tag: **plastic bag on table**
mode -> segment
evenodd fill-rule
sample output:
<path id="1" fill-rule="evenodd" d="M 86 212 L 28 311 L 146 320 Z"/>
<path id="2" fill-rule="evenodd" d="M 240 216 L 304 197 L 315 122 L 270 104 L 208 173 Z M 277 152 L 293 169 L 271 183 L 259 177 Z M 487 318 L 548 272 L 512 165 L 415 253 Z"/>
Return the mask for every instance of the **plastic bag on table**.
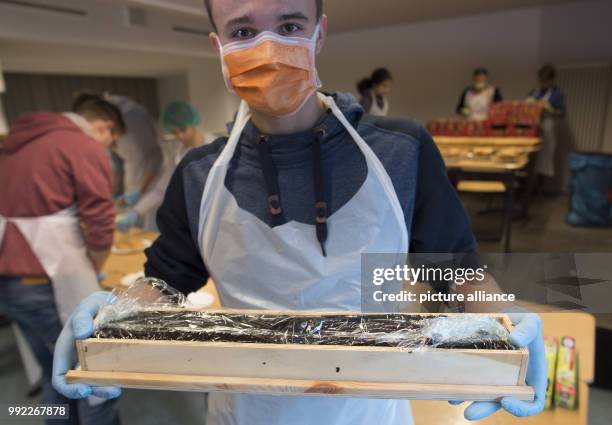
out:
<path id="1" fill-rule="evenodd" d="M 125 289 L 114 289 L 112 292 L 113 296 L 108 303 L 101 307 L 94 321 L 94 329 L 99 329 L 111 322 L 116 322 L 135 315 L 140 311 L 147 309 L 181 308 L 185 306 L 186 299 L 183 294 L 162 280 L 153 278 L 141 278 Z"/>

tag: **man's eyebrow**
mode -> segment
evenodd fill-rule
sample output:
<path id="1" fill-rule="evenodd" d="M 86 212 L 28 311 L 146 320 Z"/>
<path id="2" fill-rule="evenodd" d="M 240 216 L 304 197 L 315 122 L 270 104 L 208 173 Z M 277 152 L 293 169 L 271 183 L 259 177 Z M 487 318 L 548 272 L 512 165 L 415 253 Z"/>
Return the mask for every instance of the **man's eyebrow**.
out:
<path id="1" fill-rule="evenodd" d="M 308 22 L 309 20 L 307 16 L 300 12 L 293 12 L 295 13 L 291 13 L 279 15 L 277 19 L 280 21 L 283 21 L 296 20 Z"/>
<path id="2" fill-rule="evenodd" d="M 251 18 L 247 15 L 245 15 L 232 19 L 227 22 L 226 26 L 233 26 L 243 24 L 248 24 L 253 22 Z"/>

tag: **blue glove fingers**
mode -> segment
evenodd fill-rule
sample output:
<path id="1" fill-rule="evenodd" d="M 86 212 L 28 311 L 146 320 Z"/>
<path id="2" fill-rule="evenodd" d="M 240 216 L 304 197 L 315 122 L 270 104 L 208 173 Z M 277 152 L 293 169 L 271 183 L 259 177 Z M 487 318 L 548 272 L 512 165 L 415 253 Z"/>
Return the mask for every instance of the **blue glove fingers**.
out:
<path id="1" fill-rule="evenodd" d="M 77 363 L 77 356 L 75 348 L 75 339 L 81 339 L 90 335 L 93 331 L 93 318 L 101 306 L 113 300 L 113 295 L 108 292 L 98 292 L 91 295 L 81 302 L 73 314 L 70 316 L 69 321 L 62 330 L 55 345 L 53 361 L 52 382 L 54 388 L 63 395 L 69 398 L 85 398 L 94 393 L 94 389 L 90 386 L 86 384 L 68 384 L 65 378 L 65 374 Z M 100 390 L 100 394 L 106 394 L 114 396 L 117 390 L 111 391 L 107 390 Z"/>
<path id="2" fill-rule="evenodd" d="M 515 344 L 521 346 L 528 346 L 529 350 L 529 361 L 526 379 L 527 383 L 535 388 L 536 392 L 536 400 L 543 398 L 546 390 L 547 380 L 547 367 L 545 355 L 545 348 L 543 340 L 541 318 L 534 314 L 525 314 L 517 324 L 510 336 L 510 340 Z"/>
<path id="3" fill-rule="evenodd" d="M 134 206 L 137 203 L 140 198 L 142 194 L 138 191 L 133 191 L 135 192 L 131 192 L 124 195 L 123 199 L 125 203 L 128 207 Z"/>
<path id="4" fill-rule="evenodd" d="M 536 393 L 536 398 L 534 402 L 529 402 L 521 401 L 511 397 L 507 397 L 502 399 L 501 404 L 503 408 L 511 414 L 517 417 L 525 417 L 535 415 L 541 412 L 544 408 L 544 399 L 542 396 L 540 399 Z"/>
<path id="5" fill-rule="evenodd" d="M 541 333 L 529 347 L 529 352 L 530 356 L 526 380 L 526 384 L 533 386 L 535 390 L 535 401 L 531 403 L 536 405 L 539 404 L 544 405 L 544 400 L 546 396 L 547 380 L 547 365 L 545 353 L 545 347 Z"/>
<path id="6" fill-rule="evenodd" d="M 542 333 L 542 326 L 541 319 L 537 314 L 527 314 L 517 315 L 516 325 L 511 334 L 510 339 L 513 344 L 523 347 L 528 347 L 529 351 L 529 361 L 526 379 L 526 383 L 534 388 L 535 392 L 535 398 L 533 402 L 521 401 L 511 397 L 507 397 L 502 399 L 501 403 L 504 409 L 514 416 L 521 417 L 531 416 L 540 413 L 544 407 L 544 401 L 546 396 L 547 376 L 547 367 L 545 355 L 545 350 Z"/>
<path id="7" fill-rule="evenodd" d="M 449 400 L 448 403 L 452 405 L 459 405 L 465 402 L 462 400 Z"/>
<path id="8" fill-rule="evenodd" d="M 540 317 L 534 314 L 525 314 L 513 329 L 510 335 L 510 341 L 514 344 L 520 347 L 526 347 L 539 336 L 541 339 L 542 330 L 542 326 Z"/>
<path id="9" fill-rule="evenodd" d="M 71 317 L 70 320 L 72 327 L 73 334 L 76 339 L 84 339 L 92 335 L 93 331 L 93 320 L 100 307 L 109 302 L 112 298 L 112 294 L 109 292 L 97 292 L 81 302 Z"/>
<path id="10" fill-rule="evenodd" d="M 128 211 L 117 223 L 117 229 L 123 233 L 128 233 L 129 229 L 135 226 L 138 220 L 138 214 L 133 211 Z"/>
<path id="11" fill-rule="evenodd" d="M 123 233 L 127 233 L 129 229 L 126 222 L 125 222 L 123 218 L 116 223 L 117 229 L 119 232 Z"/>
<path id="12" fill-rule="evenodd" d="M 500 402 L 474 402 L 469 406 L 465 409 L 464 414 L 465 419 L 472 421 L 476 421 L 487 417 L 491 415 L 497 411 L 502 407 Z"/>
<path id="13" fill-rule="evenodd" d="M 68 384 L 65 378 L 65 374 L 70 370 L 72 364 L 76 364 L 76 352 L 74 346 L 74 337 L 72 333 L 72 329 L 70 325 L 66 325 L 63 329 L 56 343 L 53 360 L 52 385 L 59 393 L 69 398 L 84 398 L 88 396 L 92 393 L 92 389 L 89 385 L 83 384 Z"/>
<path id="14" fill-rule="evenodd" d="M 92 387 L 92 395 L 105 399 L 113 399 L 119 397 L 121 394 L 121 388 L 113 386 L 106 386 L 104 387 Z"/>

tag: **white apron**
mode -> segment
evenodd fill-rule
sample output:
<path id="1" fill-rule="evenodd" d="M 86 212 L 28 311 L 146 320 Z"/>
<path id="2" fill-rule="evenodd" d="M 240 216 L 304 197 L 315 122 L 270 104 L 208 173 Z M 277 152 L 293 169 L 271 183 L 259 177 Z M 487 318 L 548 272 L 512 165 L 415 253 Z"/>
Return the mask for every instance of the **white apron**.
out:
<path id="1" fill-rule="evenodd" d="M 558 118 L 544 112 L 542 115 L 540 126 L 542 142 L 541 149 L 537 154 L 536 164 L 535 169 L 536 173 L 549 177 L 555 177 L 555 155 L 557 144 Z M 552 93 L 552 90 L 548 90 L 544 96 L 539 100 L 543 102 L 548 102 Z"/>
<path id="2" fill-rule="evenodd" d="M 368 114 L 376 116 L 387 116 L 389 109 L 389 103 L 387 97 L 383 97 L 383 105 L 382 109 L 378 104 L 376 94 L 371 90 L 372 103 Z"/>
<path id="3" fill-rule="evenodd" d="M 142 218 L 142 228 L 145 230 L 159 232 L 156 222 L 157 212 L 163 201 L 164 195 L 176 168 L 188 151 L 180 142 L 163 142 L 161 149 L 163 160 L 162 165 L 158 174 L 149 187 L 132 209 Z"/>
<path id="4" fill-rule="evenodd" d="M 228 168 L 243 130 L 250 117 L 247 104 L 242 102 L 227 144 L 208 175 L 201 204 L 199 238 L 202 257 L 216 285 L 223 306 L 233 308 L 296 310 L 361 310 L 361 253 L 398 253 L 398 261 L 403 262 L 408 251 L 408 233 L 400 204 L 390 178 L 375 154 L 346 119 L 331 98 L 319 94 L 321 99 L 350 133 L 364 155 L 368 170 L 367 178 L 353 198 L 328 219 L 329 237 L 326 243 L 327 257 L 323 257 L 315 233 L 315 226 L 293 221 L 271 228 L 255 216 L 239 207 L 234 197 L 226 188 L 224 183 Z M 404 400 L 383 400 L 329 397 L 277 396 L 246 394 L 210 393 L 206 423 L 213 425 L 291 425 L 352 424 L 409 425 L 411 421 L 410 405 Z"/>
<path id="5" fill-rule="evenodd" d="M 61 321 L 64 325 L 71 314 L 81 300 L 100 289 L 95 271 L 92 264 L 87 255 L 87 251 L 78 217 L 76 215 L 76 208 L 73 207 L 53 214 L 44 216 L 28 218 L 7 218 L 0 215 L 0 244 L 4 237 L 6 224 L 10 222 L 16 225 L 52 282 L 55 300 Z"/>
<path id="6" fill-rule="evenodd" d="M 495 87 L 490 86 L 478 93 L 471 90 L 470 89 L 466 95 L 465 103 L 470 112 L 468 116 L 468 120 L 483 121 L 487 119 L 489 110 L 493 101 L 495 93 Z"/>

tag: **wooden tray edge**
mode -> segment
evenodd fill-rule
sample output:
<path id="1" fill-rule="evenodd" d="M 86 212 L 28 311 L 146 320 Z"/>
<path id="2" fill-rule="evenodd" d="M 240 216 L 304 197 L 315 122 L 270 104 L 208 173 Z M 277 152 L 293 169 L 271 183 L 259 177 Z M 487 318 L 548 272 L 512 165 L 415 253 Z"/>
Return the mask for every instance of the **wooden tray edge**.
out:
<path id="1" fill-rule="evenodd" d="M 115 385 L 126 388 L 170 390 L 179 391 L 209 392 L 257 393 L 273 395 L 319 395 L 392 399 L 437 400 L 497 401 L 504 397 L 513 397 L 525 401 L 534 401 L 534 388 L 525 385 L 505 386 L 391 383 L 379 383 L 344 381 L 322 381 L 205 376 L 120 372 L 104 372 L 72 370 L 66 374 L 67 383 L 84 383 L 98 386 Z"/>

